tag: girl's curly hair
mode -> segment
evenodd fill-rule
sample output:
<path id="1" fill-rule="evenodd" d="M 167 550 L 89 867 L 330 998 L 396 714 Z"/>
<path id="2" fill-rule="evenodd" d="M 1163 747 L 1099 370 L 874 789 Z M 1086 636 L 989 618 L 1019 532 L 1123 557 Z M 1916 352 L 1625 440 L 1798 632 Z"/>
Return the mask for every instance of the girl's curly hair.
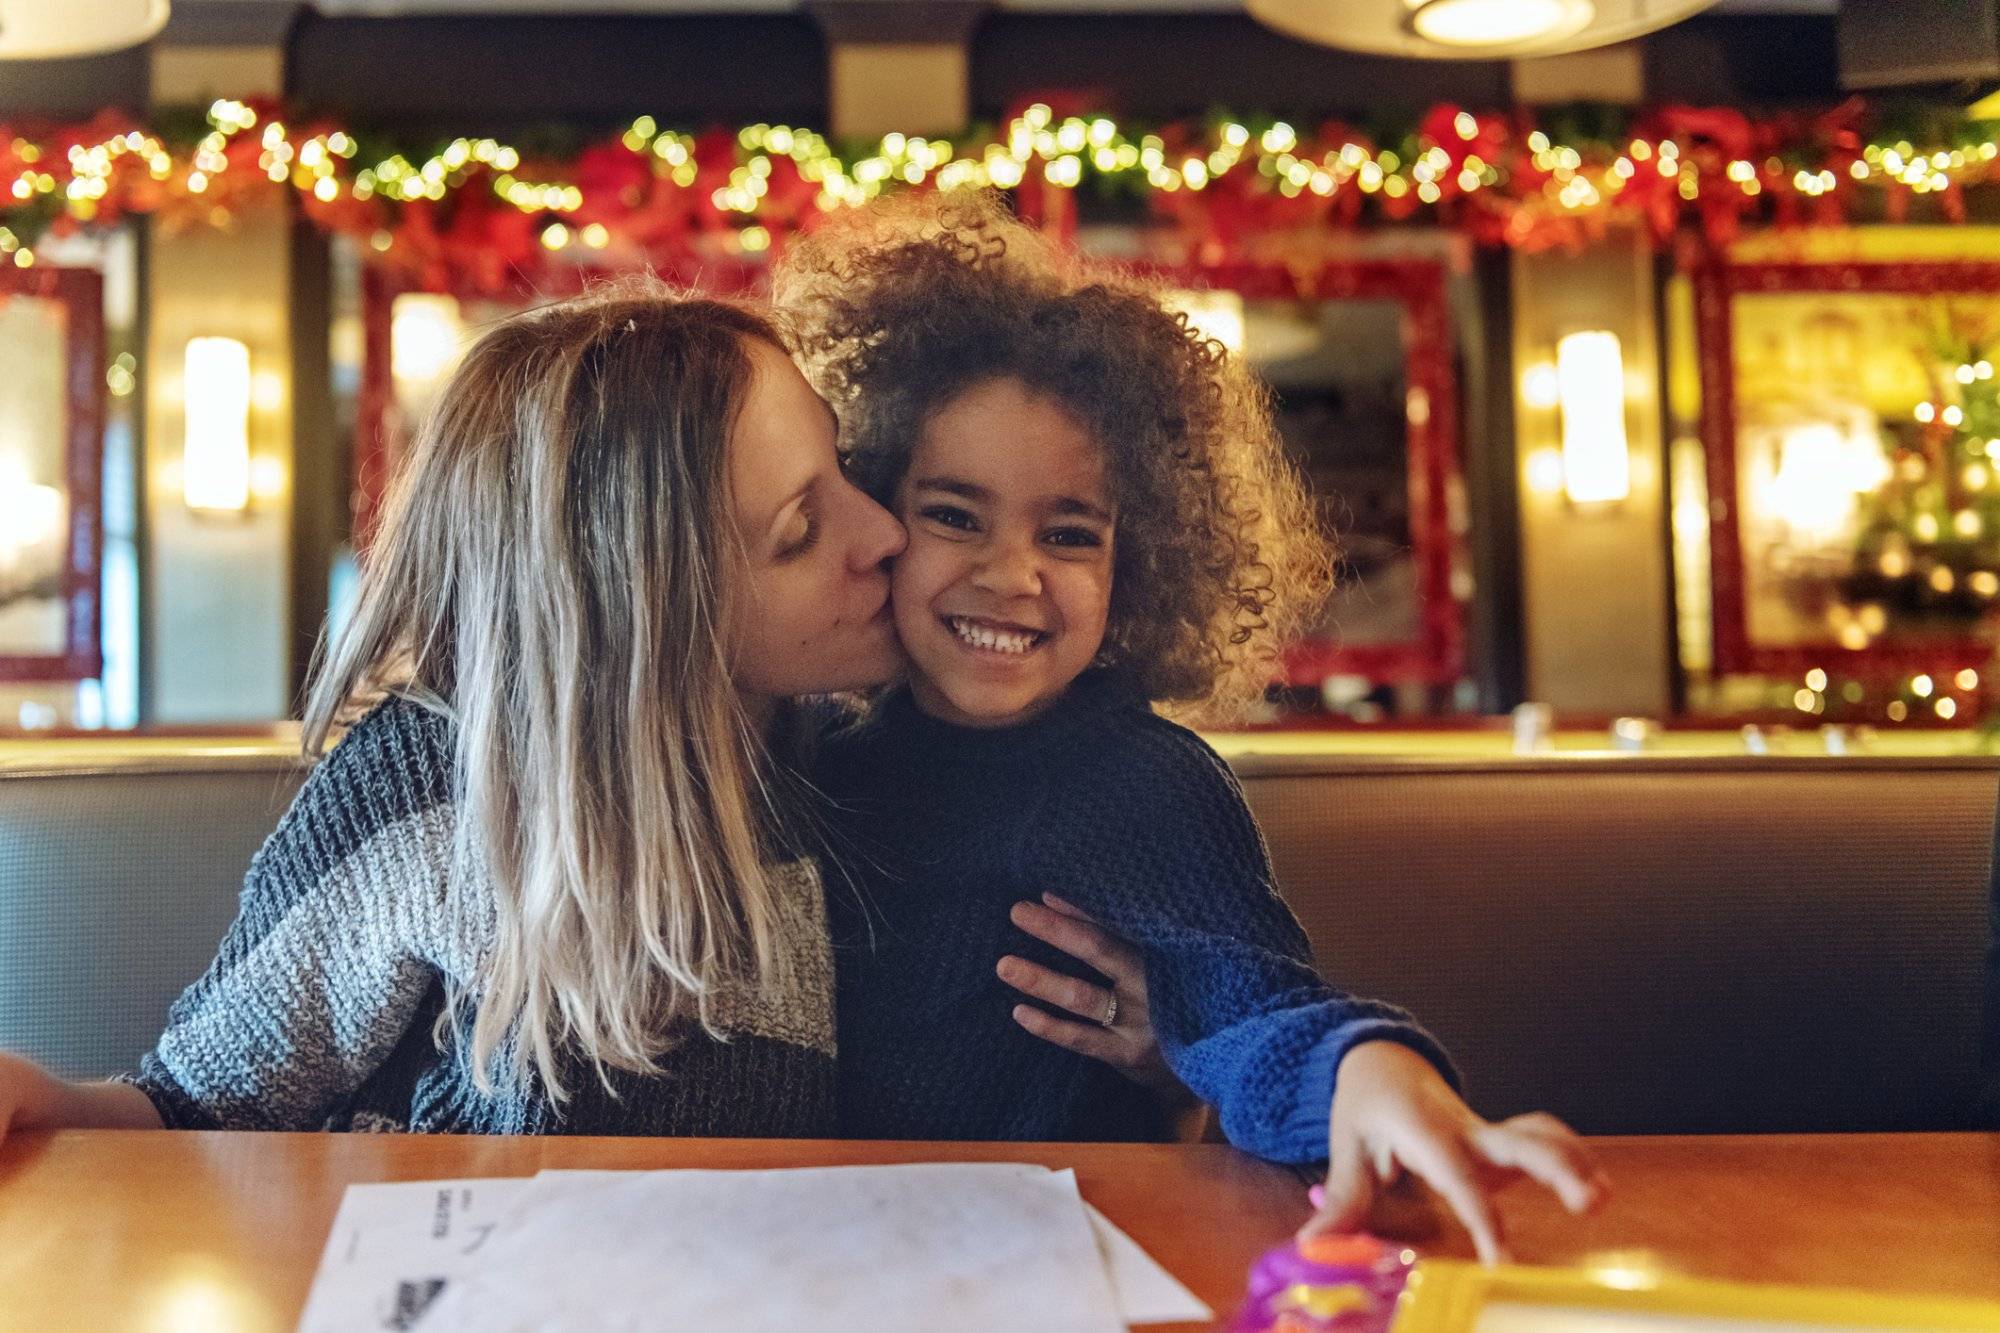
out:
<path id="1" fill-rule="evenodd" d="M 971 387 L 1006 376 L 1060 403 L 1100 442 L 1118 515 L 1109 621 L 1099 661 L 1129 673 L 1149 697 L 1195 719 L 1220 720 L 1239 712 L 1262 692 L 1282 645 L 1312 622 L 1332 584 L 1333 551 L 1305 485 L 1274 430 L 1268 391 L 1241 362 L 1164 304 L 1158 289 L 1065 252 L 1014 219 L 995 196 L 905 196 L 833 217 L 789 252 L 776 273 L 776 299 L 794 322 L 806 371 L 842 417 L 843 445 L 858 483 L 889 503 L 931 415 Z"/>

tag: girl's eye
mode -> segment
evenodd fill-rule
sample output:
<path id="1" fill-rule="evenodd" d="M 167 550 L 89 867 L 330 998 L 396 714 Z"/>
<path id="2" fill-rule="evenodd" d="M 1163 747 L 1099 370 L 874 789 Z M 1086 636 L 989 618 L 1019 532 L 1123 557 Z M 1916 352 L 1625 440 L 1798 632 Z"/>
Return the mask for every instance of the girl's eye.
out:
<path id="1" fill-rule="evenodd" d="M 1077 549 L 1087 549 L 1103 546 L 1103 538 L 1093 529 L 1078 527 L 1067 527 L 1051 530 L 1045 538 L 1051 545 Z"/>
<path id="2" fill-rule="evenodd" d="M 944 527 L 959 531 L 970 532 L 977 530 L 977 521 L 969 512 L 957 506 L 938 504 L 924 507 L 919 511 L 920 517 Z"/>

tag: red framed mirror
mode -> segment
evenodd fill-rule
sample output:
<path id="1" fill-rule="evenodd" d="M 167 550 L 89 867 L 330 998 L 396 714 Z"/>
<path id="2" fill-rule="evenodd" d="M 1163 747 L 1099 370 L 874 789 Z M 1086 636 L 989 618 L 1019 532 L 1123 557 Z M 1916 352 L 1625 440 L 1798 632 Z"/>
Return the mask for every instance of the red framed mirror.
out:
<path id="1" fill-rule="evenodd" d="M 92 269 L 0 266 L 0 348 L 5 348 L 7 373 L 0 377 L 0 681 L 56 682 L 94 678 L 101 671 L 100 608 L 102 444 L 106 393 L 102 278 Z"/>
<path id="2" fill-rule="evenodd" d="M 1273 388 L 1280 430 L 1322 501 L 1343 553 L 1342 579 L 1321 623 L 1286 653 L 1285 677 L 1292 686 L 1318 686 L 1336 676 L 1376 683 L 1455 683 L 1465 670 L 1466 505 L 1460 447 L 1460 408 L 1444 264 L 1425 260 L 1329 260 L 1308 268 L 1254 263 L 1151 269 L 1153 275 L 1189 290 L 1190 317 L 1239 351 Z"/>
<path id="3" fill-rule="evenodd" d="M 1856 677 L 1956 671 L 1986 664 L 2000 629 L 2000 377 L 2000 263 L 1971 262 L 1715 264 L 1694 276 L 1702 382 L 1702 433 L 1708 474 L 1715 667 L 1722 672 L 1794 674 L 1817 668 Z"/>

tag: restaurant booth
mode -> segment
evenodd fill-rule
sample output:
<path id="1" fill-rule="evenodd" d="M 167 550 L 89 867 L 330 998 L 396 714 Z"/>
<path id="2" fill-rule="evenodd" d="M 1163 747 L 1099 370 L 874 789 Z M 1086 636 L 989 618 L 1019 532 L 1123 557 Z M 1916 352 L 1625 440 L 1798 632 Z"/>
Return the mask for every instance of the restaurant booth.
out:
<path id="1" fill-rule="evenodd" d="M 954 0 L 508 5 L 0 0 L 0 1048 L 75 1080 L 130 1072 L 236 915 L 245 871 L 309 774 L 298 719 L 317 651 L 346 624 L 392 479 L 468 343 L 501 319 L 634 271 L 723 296 L 766 296 L 772 263 L 827 216 L 905 191 L 994 191 L 1055 242 L 1145 276 L 1186 320 L 1269 383 L 1278 427 L 1342 552 L 1337 587 L 1248 718 L 1202 734 L 1233 770 L 1321 973 L 1414 1012 L 1451 1053 L 1466 1101 L 1487 1119 L 1551 1113 L 1597 1149 L 1612 1193 L 1587 1219 L 1520 1185 L 1502 1197 L 1513 1266 L 1481 1270 L 1451 1209 L 1402 1186 L 1369 1225 L 1417 1266 L 1395 1329 L 2000 1328 L 2000 661 L 2000 15 L 1992 0 L 1247 0 Z M 0 1104 L 0 1327 L 351 1328 L 336 1251 L 399 1294 L 371 1327 L 421 1327 L 438 1292 L 382 1256 L 417 1253 L 419 1205 L 347 1188 L 435 1181 L 435 1226 L 522 1228 L 531 1210 L 495 1182 L 547 1172 L 993 1164 L 1052 1168 L 1096 1214 L 1121 1326 L 1374 1328 L 1299 1278 L 1291 1323 L 1236 1323 L 1252 1265 L 1310 1216 L 1308 1177 L 1237 1152 L 1204 1106 L 1181 1113 L 1179 1142 L 1110 1144 L 501 1138 L 6 1129 Z M 553 1327 L 615 1326 L 613 1283 L 586 1263 Z"/>

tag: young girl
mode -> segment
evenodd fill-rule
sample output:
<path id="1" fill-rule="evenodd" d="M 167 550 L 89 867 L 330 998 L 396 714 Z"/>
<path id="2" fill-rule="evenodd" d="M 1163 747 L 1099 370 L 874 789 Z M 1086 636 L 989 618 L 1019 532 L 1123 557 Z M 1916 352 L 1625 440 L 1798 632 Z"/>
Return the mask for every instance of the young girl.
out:
<path id="1" fill-rule="evenodd" d="M 1282 455 L 1265 396 L 1239 364 L 1138 285 L 1087 272 L 987 202 L 915 201 L 826 228 L 789 260 L 779 297 L 802 314 L 808 366 L 841 415 L 851 472 L 904 521 L 910 540 L 892 570 L 892 602 L 910 679 L 824 750 L 816 777 L 832 804 L 850 891 L 829 893 L 836 945 L 841 1126 L 849 1135 L 999 1139 L 1115 1139 L 1149 1127 L 1150 1103 L 1130 1082 L 1034 1037 L 1058 1019 L 1006 998 L 1024 965 L 984 961 L 1020 942 L 1017 902 L 1069 884 L 1081 909 L 1143 951 L 1154 1029 L 1172 1071 L 1217 1109 L 1232 1143 L 1282 1163 L 1330 1159 L 1328 1206 L 1310 1226 L 1350 1226 L 1365 1212 L 1373 1187 L 1407 1166 L 1447 1195 L 1489 1258 L 1500 1241 L 1479 1168 L 1526 1169 L 1583 1209 L 1599 1188 L 1580 1141 L 1546 1116 L 1489 1126 L 1458 1100 L 1444 1052 L 1400 1010 L 1338 992 L 1313 972 L 1306 937 L 1275 891 L 1262 838 L 1226 765 L 1193 733 L 1155 714 L 1151 702 L 1215 714 L 1262 683 L 1276 649 L 1325 595 L 1331 563 L 1304 487 Z M 1096 1020 L 1118 1022 L 1117 992 Z"/>

